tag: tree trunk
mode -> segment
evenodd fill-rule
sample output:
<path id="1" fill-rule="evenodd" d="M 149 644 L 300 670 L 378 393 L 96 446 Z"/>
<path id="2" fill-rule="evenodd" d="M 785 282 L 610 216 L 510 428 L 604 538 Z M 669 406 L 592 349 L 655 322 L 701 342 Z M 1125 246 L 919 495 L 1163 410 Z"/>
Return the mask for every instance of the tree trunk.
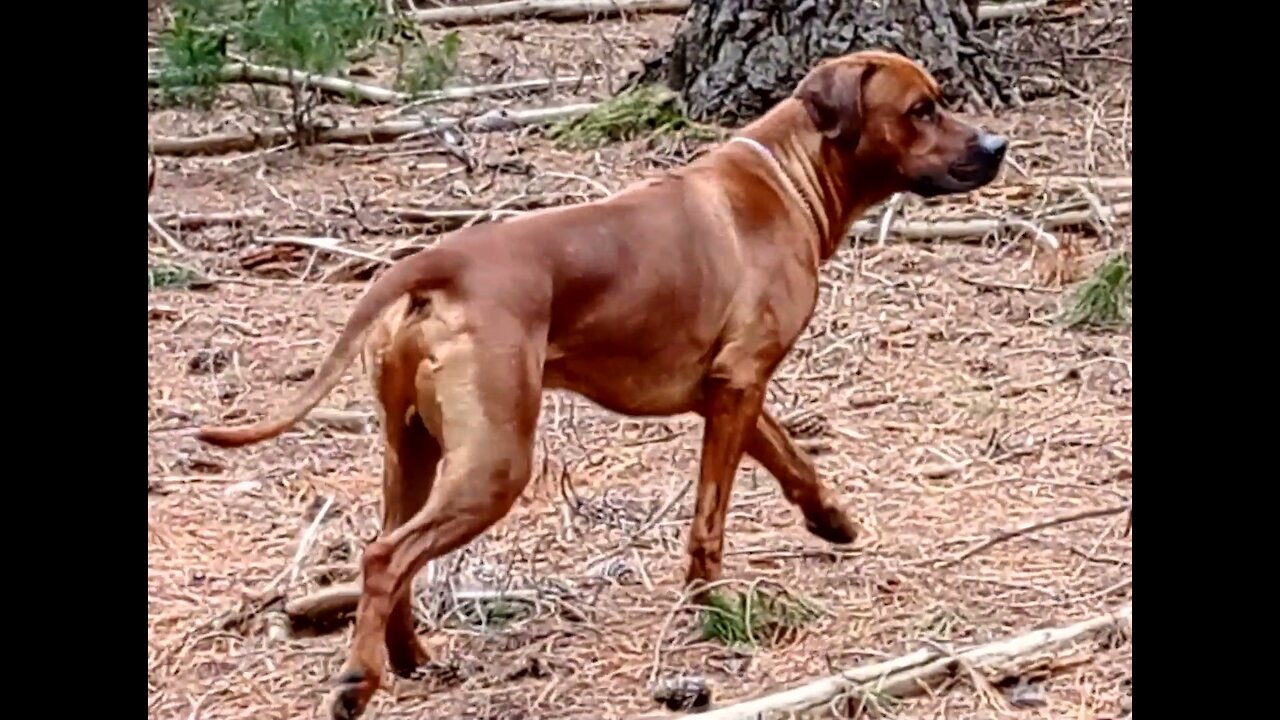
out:
<path id="1" fill-rule="evenodd" d="M 820 59 L 862 49 L 882 49 L 900 52 L 923 63 L 947 90 L 950 100 L 993 107 L 1008 103 L 1012 84 L 988 57 L 970 43 L 977 3 L 972 0 L 693 0 L 677 31 L 672 46 L 664 53 L 647 61 L 632 83 L 662 82 L 681 95 L 687 115 L 698 121 L 734 125 L 753 119 L 790 93 L 801 78 Z"/>

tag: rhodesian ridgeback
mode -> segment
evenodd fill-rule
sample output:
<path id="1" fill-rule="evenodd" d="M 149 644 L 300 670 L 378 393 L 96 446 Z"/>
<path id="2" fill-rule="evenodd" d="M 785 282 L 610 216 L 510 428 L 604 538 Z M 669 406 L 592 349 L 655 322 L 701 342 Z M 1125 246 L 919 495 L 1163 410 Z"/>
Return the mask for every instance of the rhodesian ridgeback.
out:
<path id="1" fill-rule="evenodd" d="M 837 251 L 858 216 L 896 192 L 929 196 L 970 191 L 993 181 L 1001 167 L 1007 143 L 944 112 L 939 85 L 919 64 L 897 54 L 867 51 L 824 61 L 806 75 L 793 93 L 728 141 L 687 165 L 600 200 L 464 229 L 389 268 L 362 297 L 323 365 L 298 397 L 272 417 L 243 428 L 202 427 L 202 441 L 230 448 L 282 434 L 309 411 L 334 387 L 362 347 L 377 400 L 385 445 L 383 530 L 362 556 L 362 588 L 348 660 L 330 699 L 334 719 L 358 717 L 380 684 L 385 665 L 404 676 L 429 659 L 414 630 L 410 596 L 412 578 L 428 561 L 466 544 L 507 514 L 531 478 L 534 438 L 544 389 L 569 389 L 608 409 L 631 417 L 698 413 L 705 419 L 686 581 L 711 582 L 721 576 L 725 518 L 735 473 L 744 453 L 770 472 L 813 534 L 834 544 L 854 541 L 857 527 L 764 405 L 765 387 L 816 309 L 819 267 Z"/>

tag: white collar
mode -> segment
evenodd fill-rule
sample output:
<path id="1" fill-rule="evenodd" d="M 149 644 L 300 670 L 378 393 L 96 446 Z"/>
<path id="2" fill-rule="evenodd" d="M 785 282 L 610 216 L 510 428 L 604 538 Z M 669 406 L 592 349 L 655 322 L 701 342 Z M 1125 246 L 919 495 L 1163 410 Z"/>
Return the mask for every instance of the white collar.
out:
<path id="1" fill-rule="evenodd" d="M 766 146 L 753 138 L 739 135 L 734 135 L 728 142 L 740 142 L 752 148 L 769 162 L 788 188 L 804 206 L 816 230 L 821 234 L 821 227 L 814 209 L 807 198 L 800 190 L 789 175 L 784 169 L 774 153 Z"/>
<path id="2" fill-rule="evenodd" d="M 764 145 L 753 138 L 738 135 L 730 138 L 729 142 L 741 142 L 753 148 L 758 152 L 763 155 L 772 163 L 777 163 L 776 156 Z"/>

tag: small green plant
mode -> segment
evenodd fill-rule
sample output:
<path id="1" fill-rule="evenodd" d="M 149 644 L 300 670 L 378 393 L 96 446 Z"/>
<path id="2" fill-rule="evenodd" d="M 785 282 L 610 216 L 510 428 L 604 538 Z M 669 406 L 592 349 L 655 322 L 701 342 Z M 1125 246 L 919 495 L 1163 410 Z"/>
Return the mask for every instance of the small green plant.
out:
<path id="1" fill-rule="evenodd" d="M 1131 322 L 1132 280 L 1131 259 L 1128 252 L 1120 252 L 1109 257 L 1097 267 L 1091 276 L 1078 287 L 1071 305 L 1064 314 L 1063 320 L 1067 327 L 1076 328 L 1086 327 L 1105 328 Z"/>
<path id="2" fill-rule="evenodd" d="M 496 597 L 459 602 L 454 609 L 453 615 L 462 622 L 463 626 L 483 628 L 496 631 L 507 627 L 516 622 L 529 618 L 533 614 L 534 606 L 522 599 L 498 596 Z"/>
<path id="3" fill-rule="evenodd" d="M 596 147 L 612 142 L 631 140 L 642 136 L 686 132 L 708 134 L 705 129 L 689 120 L 677 107 L 675 92 L 658 85 L 642 85 L 625 91 L 601 104 L 583 116 L 559 123 L 550 129 L 549 136 L 562 146 L 581 149 Z"/>
<path id="4" fill-rule="evenodd" d="M 173 22 L 161 35 L 160 39 L 163 61 L 157 79 L 162 99 L 167 103 L 208 108 L 216 96 L 220 70 L 227 60 L 228 29 L 226 22 L 228 18 L 227 3 L 221 0 L 175 0 L 172 6 Z"/>
<path id="5" fill-rule="evenodd" d="M 774 641 L 786 633 L 795 631 L 817 618 L 820 611 L 806 600 L 786 594 L 772 594 L 756 588 L 745 593 L 731 592 L 710 592 L 701 616 L 702 637 L 729 646 L 743 645 L 754 646 L 766 641 Z"/>
<path id="6" fill-rule="evenodd" d="M 336 71 L 346 63 L 348 55 L 375 40 L 386 22 L 385 12 L 379 0 L 261 0 L 256 9 L 245 15 L 240 40 L 244 50 L 258 62 L 290 68 L 298 72 L 326 74 Z"/>
<path id="7" fill-rule="evenodd" d="M 222 70 L 234 52 L 243 54 L 251 61 L 296 71 L 299 80 L 291 85 L 289 127 L 299 145 L 308 144 L 312 113 L 319 96 L 305 81 L 309 74 L 336 75 L 356 54 L 371 54 L 374 46 L 385 40 L 402 45 L 420 43 L 420 39 L 410 39 L 417 29 L 406 27 L 407 18 L 400 14 L 389 15 L 381 0 L 173 0 L 174 20 L 162 37 L 163 61 L 156 82 L 167 99 L 207 107 L 215 97 Z M 437 66 L 447 64 L 451 72 L 456 53 L 456 35 L 450 51 L 422 70 L 423 83 L 433 82 L 441 71 Z"/>
<path id="8" fill-rule="evenodd" d="M 246 14 L 239 32 L 241 45 L 254 61 L 287 68 L 299 73 L 301 81 L 291 84 L 290 129 L 299 148 L 309 145 L 313 130 L 311 116 L 320 96 L 304 81 L 307 74 L 332 74 L 347 63 L 349 55 L 376 41 L 388 21 L 379 0 L 261 0 L 254 10 Z"/>
<path id="9" fill-rule="evenodd" d="M 199 278 L 198 272 L 188 267 L 174 264 L 157 264 L 148 266 L 148 273 L 149 279 L 148 288 L 149 292 L 157 290 L 189 289 Z"/>
<path id="10" fill-rule="evenodd" d="M 419 43 L 409 44 L 397 44 L 398 68 L 395 84 L 397 89 L 412 96 L 440 89 L 456 70 L 458 53 L 460 42 L 458 35 L 454 30 L 444 35 L 438 44 Z"/>

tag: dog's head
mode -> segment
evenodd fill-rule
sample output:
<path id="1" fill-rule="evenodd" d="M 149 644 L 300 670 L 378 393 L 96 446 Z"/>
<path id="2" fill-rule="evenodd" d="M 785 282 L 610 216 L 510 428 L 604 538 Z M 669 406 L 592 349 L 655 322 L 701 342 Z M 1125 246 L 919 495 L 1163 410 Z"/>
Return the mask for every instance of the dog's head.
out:
<path id="1" fill-rule="evenodd" d="M 888 175 L 889 192 L 910 191 L 926 197 L 971 191 L 992 181 L 1000 170 L 1007 146 L 1006 140 L 964 122 L 942 108 L 941 90 L 934 78 L 918 64 L 898 54 L 865 50 L 825 61 L 810 71 L 797 87 L 793 95 L 802 102 L 817 130 L 847 160 L 846 165 L 864 170 L 875 168 L 878 174 Z"/>

